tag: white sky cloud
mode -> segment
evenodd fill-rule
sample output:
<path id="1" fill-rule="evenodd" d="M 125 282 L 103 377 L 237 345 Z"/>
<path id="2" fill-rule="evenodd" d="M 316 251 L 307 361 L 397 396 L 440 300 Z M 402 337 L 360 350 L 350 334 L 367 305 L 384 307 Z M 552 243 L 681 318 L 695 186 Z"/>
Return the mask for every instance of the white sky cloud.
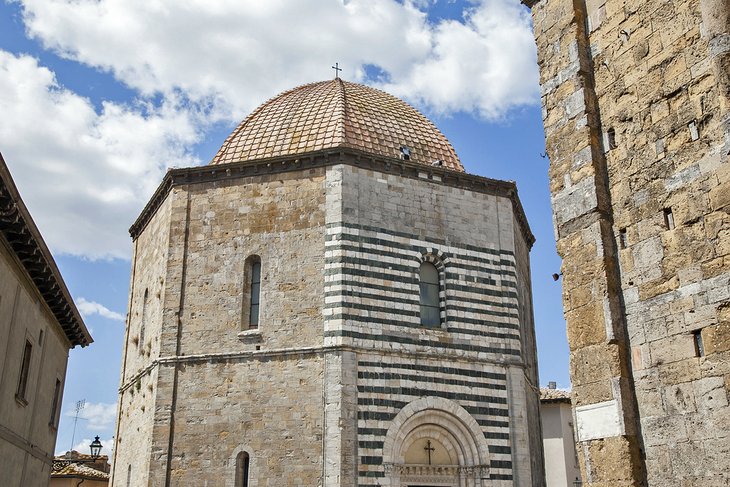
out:
<path id="1" fill-rule="evenodd" d="M 54 73 L 29 56 L 0 52 L 0 110 L 6 122 L 0 125 L 0 148 L 24 197 L 52 251 L 90 258 L 128 258 L 132 247 L 126 231 L 161 180 L 167 167 L 200 164 L 191 151 L 213 121 L 237 122 L 267 98 L 295 85 L 333 76 L 329 66 L 338 60 L 345 69 L 344 78 L 363 81 L 366 66 L 376 66 L 384 76 L 373 82 L 396 95 L 443 114 L 464 111 L 489 119 L 502 117 L 512 108 L 538 101 L 537 67 L 528 11 L 515 0 L 484 0 L 468 3 L 462 20 L 429 21 L 424 9 L 431 3 L 389 0 L 237 0 L 172 2 L 140 0 L 16 0 L 21 4 L 28 34 L 64 57 L 104 70 L 136 91 L 138 98 L 126 104 L 102 102 L 99 110 L 89 100 L 58 84 Z"/>
<path id="2" fill-rule="evenodd" d="M 113 427 L 116 420 L 116 403 L 86 403 L 84 407 L 79 414 L 79 418 L 83 418 L 86 422 L 84 426 L 88 430 L 102 432 L 109 432 Z M 64 416 L 73 418 L 76 414 L 74 409 L 72 408 L 65 411 Z"/>
<path id="3" fill-rule="evenodd" d="M 99 303 L 87 300 L 80 296 L 75 302 L 81 314 L 86 318 L 92 315 L 97 315 L 111 320 L 124 322 L 126 317 L 122 314 L 111 310 Z"/>
<path id="4" fill-rule="evenodd" d="M 330 65 L 339 60 L 347 79 L 362 80 L 365 65 L 376 65 L 390 77 L 384 87 L 393 93 L 428 106 L 439 112 L 468 111 L 486 118 L 500 117 L 512 107 L 537 101 L 537 72 L 534 41 L 530 28 L 529 11 L 516 0 L 483 0 L 469 5 L 463 22 L 448 20 L 432 25 L 422 9 L 429 3 L 389 0 L 281 0 L 154 2 L 146 0 L 21 0 L 29 33 L 63 56 L 112 72 L 117 78 L 146 95 L 161 93 L 166 96 L 182 93 L 224 119 L 238 121 L 268 96 L 302 83 L 331 77 Z"/>
<path id="5" fill-rule="evenodd" d="M 188 166 L 198 163 L 187 149 L 200 138 L 192 114 L 168 103 L 159 108 L 147 106 L 126 106 L 105 102 L 99 114 L 90 101 L 58 85 L 52 72 L 28 56 L 17 56 L 0 50 L 0 112 L 5 122 L 0 125 L 0 148 L 25 201 L 52 251 L 83 256 L 88 258 L 127 257 L 130 253 L 131 244 L 126 230 L 160 181 L 168 165 Z"/>

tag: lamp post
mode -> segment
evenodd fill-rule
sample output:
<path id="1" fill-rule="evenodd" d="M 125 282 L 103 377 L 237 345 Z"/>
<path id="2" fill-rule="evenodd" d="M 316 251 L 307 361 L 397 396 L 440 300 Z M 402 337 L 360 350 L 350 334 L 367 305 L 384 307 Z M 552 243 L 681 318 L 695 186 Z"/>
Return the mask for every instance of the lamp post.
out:
<path id="1" fill-rule="evenodd" d="M 94 461 L 100 456 L 101 448 L 102 450 L 102 445 L 100 441 L 99 440 L 99 436 L 96 436 L 93 442 L 89 445 L 90 447 L 92 461 Z"/>

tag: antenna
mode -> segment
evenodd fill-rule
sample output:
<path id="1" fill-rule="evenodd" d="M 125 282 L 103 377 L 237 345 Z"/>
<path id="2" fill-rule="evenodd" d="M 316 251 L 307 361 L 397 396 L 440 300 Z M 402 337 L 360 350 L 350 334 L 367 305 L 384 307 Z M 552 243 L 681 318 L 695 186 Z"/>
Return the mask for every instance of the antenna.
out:
<path id="1" fill-rule="evenodd" d="M 73 446 L 75 438 L 75 434 L 77 422 L 79 418 L 79 414 L 85 407 L 86 403 L 85 399 L 80 399 L 82 400 L 77 401 L 75 405 L 75 414 L 74 425 L 71 444 L 70 450 L 73 450 Z M 85 419 L 84 417 L 80 419 Z"/>

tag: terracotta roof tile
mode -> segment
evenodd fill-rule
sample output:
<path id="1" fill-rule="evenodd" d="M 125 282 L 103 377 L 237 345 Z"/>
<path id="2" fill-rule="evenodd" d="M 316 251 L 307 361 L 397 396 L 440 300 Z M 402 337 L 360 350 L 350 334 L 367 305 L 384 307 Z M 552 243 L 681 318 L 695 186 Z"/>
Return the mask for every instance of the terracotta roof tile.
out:
<path id="1" fill-rule="evenodd" d="M 92 479 L 107 480 L 110 478 L 109 474 L 79 463 L 73 463 L 63 464 L 59 462 L 54 462 L 51 473 L 51 477 L 62 476 L 75 476 Z"/>
<path id="2" fill-rule="evenodd" d="M 283 93 L 264 103 L 243 121 L 226 140 L 210 164 L 221 164 L 261 158 L 298 154 L 319 150 L 340 147 L 354 148 L 382 156 L 399 157 L 401 145 L 410 148 L 410 161 L 430 165 L 439 159 L 447 169 L 464 170 L 453 148 L 446 138 L 426 117 L 405 102 L 385 92 L 359 84 L 336 79 L 301 86 Z"/>
<path id="3" fill-rule="evenodd" d="M 566 390 L 555 389 L 545 388 L 540 388 L 540 400 L 543 402 L 571 402 L 571 392 Z"/>

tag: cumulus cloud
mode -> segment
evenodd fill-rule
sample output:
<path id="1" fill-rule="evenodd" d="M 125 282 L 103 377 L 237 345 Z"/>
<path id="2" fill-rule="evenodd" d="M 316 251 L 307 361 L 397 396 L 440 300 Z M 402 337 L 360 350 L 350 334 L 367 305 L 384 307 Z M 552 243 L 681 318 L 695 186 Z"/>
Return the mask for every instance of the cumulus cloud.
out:
<path id="1" fill-rule="evenodd" d="M 24 18 L 29 34 L 60 55 L 112 73 L 115 77 L 146 96 L 161 94 L 166 97 L 181 95 L 209 109 L 212 116 L 237 121 L 267 97 L 297 84 L 331 77 L 330 64 L 337 60 L 345 67 L 344 78 L 364 81 L 370 65 L 383 75 L 374 82 L 396 94 L 442 113 L 466 110 L 488 119 L 503 116 L 510 108 L 537 101 L 537 74 L 534 45 L 528 11 L 515 0 L 483 0 L 466 4 L 463 19 L 428 22 L 429 1 L 363 0 L 282 0 L 151 2 L 144 0 L 20 0 L 24 9 Z"/>
<path id="2" fill-rule="evenodd" d="M 43 235 L 54 252 L 92 258 L 129 258 L 131 246 L 126 232 L 169 167 L 200 164 L 193 151 L 213 122 L 235 123 L 270 96 L 298 84 L 332 77 L 331 64 L 338 60 L 345 69 L 343 78 L 370 83 L 436 113 L 468 112 L 489 120 L 504 117 L 511 109 L 538 101 L 537 69 L 528 11 L 515 0 L 466 0 L 461 19 L 428 20 L 427 10 L 435 5 L 432 0 L 266 0 L 190 0 L 183 2 L 150 2 L 146 0 L 14 0 L 21 5 L 27 34 L 58 55 L 110 73 L 138 96 L 127 104 L 97 100 L 98 110 L 91 101 L 59 85 L 54 74 L 32 57 L 0 51 L 0 110 L 6 122 L 0 125 L 0 148 Z"/>
<path id="3" fill-rule="evenodd" d="M 84 407 L 79 414 L 79 417 L 87 421 L 85 427 L 89 430 L 105 432 L 112 429 L 116 420 L 116 403 L 86 403 Z M 65 410 L 64 416 L 70 417 L 74 417 L 76 413 L 74 409 Z"/>
<path id="4" fill-rule="evenodd" d="M 428 106 L 441 113 L 449 113 L 459 111 L 474 112 L 483 118 L 492 119 L 502 117 L 510 108 L 535 102 L 538 83 L 534 43 L 528 11 L 514 1 L 508 0 L 484 0 L 480 5 L 467 11 L 463 23 L 451 20 L 440 23 L 433 31 L 433 47 L 428 56 L 418 60 L 384 86 L 385 90 Z"/>
<path id="5" fill-rule="evenodd" d="M 82 297 L 75 300 L 78 309 L 84 318 L 94 315 L 98 315 L 104 318 L 116 321 L 125 322 L 125 317 L 123 314 L 110 310 L 100 303 L 89 301 Z"/>
<path id="6" fill-rule="evenodd" d="M 0 126 L 0 148 L 23 197 L 52 251 L 91 258 L 128 257 L 131 245 L 126 230 L 160 181 L 168 165 L 193 165 L 199 162 L 188 149 L 199 139 L 199 130 L 192 112 L 169 101 L 157 107 L 140 103 L 129 106 L 106 102 L 98 112 L 89 100 L 59 86 L 53 73 L 29 56 L 12 54 L 0 50 L 0 109 L 4 122 Z"/>

